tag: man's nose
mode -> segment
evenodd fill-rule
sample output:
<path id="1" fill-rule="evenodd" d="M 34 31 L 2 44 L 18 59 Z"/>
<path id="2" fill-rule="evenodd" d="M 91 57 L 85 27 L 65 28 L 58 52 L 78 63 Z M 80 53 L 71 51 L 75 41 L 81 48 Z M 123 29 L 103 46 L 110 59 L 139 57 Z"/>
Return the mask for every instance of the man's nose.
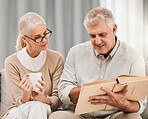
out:
<path id="1" fill-rule="evenodd" d="M 98 37 L 96 37 L 95 42 L 97 45 L 101 43 L 101 39 Z"/>

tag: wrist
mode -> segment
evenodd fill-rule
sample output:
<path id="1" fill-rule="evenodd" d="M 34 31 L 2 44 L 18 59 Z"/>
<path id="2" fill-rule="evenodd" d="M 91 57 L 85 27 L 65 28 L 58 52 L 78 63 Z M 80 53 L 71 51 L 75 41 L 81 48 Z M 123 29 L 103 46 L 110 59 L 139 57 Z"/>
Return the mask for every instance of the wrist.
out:
<path id="1" fill-rule="evenodd" d="M 138 112 L 140 107 L 139 103 L 136 101 L 127 101 L 125 104 L 123 109 L 121 109 L 123 112 L 128 113 L 134 112 Z"/>
<path id="2" fill-rule="evenodd" d="M 41 102 L 46 104 L 51 105 L 51 102 L 49 98 L 45 95 L 45 97 L 43 94 Z"/>
<path id="3" fill-rule="evenodd" d="M 29 102 L 27 101 L 31 101 L 31 96 L 30 96 L 23 94 L 21 98 L 21 101 L 24 103 Z"/>
<path id="4" fill-rule="evenodd" d="M 69 97 L 72 103 L 77 104 L 77 103 L 79 96 L 81 88 L 82 87 L 76 87 L 72 88 L 72 89 L 69 94 Z"/>

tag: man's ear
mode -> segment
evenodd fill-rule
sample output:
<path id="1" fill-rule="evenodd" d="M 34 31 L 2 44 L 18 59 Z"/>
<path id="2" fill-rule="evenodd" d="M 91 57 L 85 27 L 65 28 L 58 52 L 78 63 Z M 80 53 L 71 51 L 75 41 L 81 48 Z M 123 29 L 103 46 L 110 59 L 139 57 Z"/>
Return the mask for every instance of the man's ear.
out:
<path id="1" fill-rule="evenodd" d="M 113 34 L 115 35 L 117 31 L 117 25 L 115 23 L 113 26 Z"/>

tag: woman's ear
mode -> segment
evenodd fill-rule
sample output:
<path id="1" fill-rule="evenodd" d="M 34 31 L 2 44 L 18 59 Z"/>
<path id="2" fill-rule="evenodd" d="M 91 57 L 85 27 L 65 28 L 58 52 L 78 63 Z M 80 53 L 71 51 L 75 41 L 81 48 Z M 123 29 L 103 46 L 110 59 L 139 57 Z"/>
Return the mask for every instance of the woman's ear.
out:
<path id="1" fill-rule="evenodd" d="M 22 39 L 25 40 L 27 39 L 22 35 Z"/>
<path id="2" fill-rule="evenodd" d="M 24 42 L 28 43 L 27 38 L 26 40 L 25 36 L 22 35 L 22 40 L 23 38 Z"/>

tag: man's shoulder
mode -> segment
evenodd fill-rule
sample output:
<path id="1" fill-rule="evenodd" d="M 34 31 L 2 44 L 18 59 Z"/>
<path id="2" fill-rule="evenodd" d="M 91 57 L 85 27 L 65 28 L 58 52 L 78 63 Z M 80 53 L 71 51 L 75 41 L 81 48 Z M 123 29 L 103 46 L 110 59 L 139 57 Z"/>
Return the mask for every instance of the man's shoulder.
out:
<path id="1" fill-rule="evenodd" d="M 134 57 L 132 56 L 138 56 L 139 54 L 134 48 L 124 42 L 121 42 L 120 40 L 120 46 L 119 50 L 121 54 L 125 54 L 123 55 L 128 56 Z"/>
<path id="2" fill-rule="evenodd" d="M 72 47 L 71 50 L 78 50 L 78 51 L 83 49 L 86 50 L 91 49 L 91 45 L 92 47 L 91 42 L 92 41 L 86 41 L 86 42 L 78 44 Z"/>

